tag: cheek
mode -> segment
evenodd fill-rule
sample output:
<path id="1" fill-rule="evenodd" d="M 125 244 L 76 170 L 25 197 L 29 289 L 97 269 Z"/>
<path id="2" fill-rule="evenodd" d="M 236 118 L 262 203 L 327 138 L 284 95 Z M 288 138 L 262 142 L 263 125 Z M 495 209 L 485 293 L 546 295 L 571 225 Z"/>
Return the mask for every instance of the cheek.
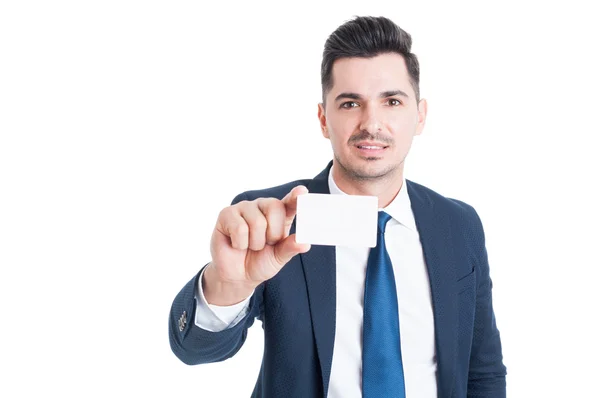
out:
<path id="1" fill-rule="evenodd" d="M 328 119 L 328 123 L 330 139 L 333 142 L 338 145 L 345 145 L 356 129 L 356 125 L 352 117 L 342 117 L 336 116 L 338 117 L 332 117 Z"/>
<path id="2" fill-rule="evenodd" d="M 400 113 L 392 114 L 388 120 L 390 124 L 396 127 L 396 130 L 405 130 L 415 124 L 413 118 L 408 112 L 402 112 Z"/>
<path id="3" fill-rule="evenodd" d="M 388 127 L 395 133 L 393 135 L 399 140 L 405 141 L 414 135 L 416 128 L 417 122 L 412 118 L 405 115 L 396 117 L 389 121 Z"/>

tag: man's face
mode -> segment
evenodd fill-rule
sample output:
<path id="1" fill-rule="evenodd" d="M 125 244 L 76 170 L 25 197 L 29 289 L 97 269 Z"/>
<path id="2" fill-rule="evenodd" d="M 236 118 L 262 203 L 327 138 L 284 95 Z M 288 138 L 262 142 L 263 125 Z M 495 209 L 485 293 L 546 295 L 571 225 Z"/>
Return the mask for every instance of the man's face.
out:
<path id="1" fill-rule="evenodd" d="M 332 68 L 333 86 L 326 96 L 325 108 L 320 103 L 318 113 L 323 135 L 331 141 L 334 154 L 334 162 L 338 163 L 343 174 L 353 180 L 370 180 L 382 177 L 396 176 L 403 171 L 404 161 L 412 144 L 413 137 L 420 134 L 424 126 L 427 105 L 424 99 L 417 104 L 415 93 L 411 85 L 403 56 L 393 53 L 387 53 L 371 58 L 343 58 L 335 61 Z"/>

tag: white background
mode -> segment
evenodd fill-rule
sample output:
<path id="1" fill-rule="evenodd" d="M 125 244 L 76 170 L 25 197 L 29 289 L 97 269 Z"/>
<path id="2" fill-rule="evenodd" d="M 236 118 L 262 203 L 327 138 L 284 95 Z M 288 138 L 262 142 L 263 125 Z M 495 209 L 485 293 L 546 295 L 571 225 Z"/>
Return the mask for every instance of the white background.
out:
<path id="1" fill-rule="evenodd" d="M 410 33 L 421 64 L 421 93 L 430 103 L 424 135 L 416 137 L 405 168 L 407 178 L 475 206 L 484 224 L 494 289 L 494 304 L 503 344 L 510 397 L 598 397 L 598 303 L 598 207 L 599 63 L 597 52 L 600 30 L 590 2 L 438 2 L 408 1 L 271 4 L 138 1 L 3 1 L 0 6 L 0 326 L 1 396 L 126 397 L 150 396 L 249 397 L 258 374 L 263 348 L 261 323 L 256 321 L 240 354 L 222 363 L 189 367 L 170 352 L 167 329 L 170 305 L 177 292 L 209 260 L 209 238 L 219 211 L 241 191 L 268 187 L 318 174 L 332 157 L 330 143 L 321 136 L 316 114 L 320 95 L 320 60 L 325 39 L 335 28 L 355 15 L 386 15 Z"/>

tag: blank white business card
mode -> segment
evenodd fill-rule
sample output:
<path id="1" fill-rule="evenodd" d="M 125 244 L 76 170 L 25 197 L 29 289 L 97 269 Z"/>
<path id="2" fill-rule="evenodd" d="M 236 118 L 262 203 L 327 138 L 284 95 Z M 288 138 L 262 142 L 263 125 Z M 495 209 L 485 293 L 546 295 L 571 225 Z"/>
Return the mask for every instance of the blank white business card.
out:
<path id="1" fill-rule="evenodd" d="M 378 198 L 374 196 L 346 195 L 336 194 L 316 194 L 308 193 L 297 196 L 296 231 L 296 242 L 303 243 L 337 246 L 362 247 L 375 247 L 377 240 Z"/>

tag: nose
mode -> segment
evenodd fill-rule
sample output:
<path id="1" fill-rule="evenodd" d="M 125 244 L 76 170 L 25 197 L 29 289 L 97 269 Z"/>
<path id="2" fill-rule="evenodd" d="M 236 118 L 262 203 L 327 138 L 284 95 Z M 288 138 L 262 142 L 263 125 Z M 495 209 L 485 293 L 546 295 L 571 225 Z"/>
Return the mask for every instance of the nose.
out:
<path id="1" fill-rule="evenodd" d="M 359 127 L 361 131 L 365 131 L 373 135 L 381 132 L 381 127 L 382 125 L 378 111 L 375 106 L 369 104 L 364 106 L 362 114 L 361 123 Z"/>

